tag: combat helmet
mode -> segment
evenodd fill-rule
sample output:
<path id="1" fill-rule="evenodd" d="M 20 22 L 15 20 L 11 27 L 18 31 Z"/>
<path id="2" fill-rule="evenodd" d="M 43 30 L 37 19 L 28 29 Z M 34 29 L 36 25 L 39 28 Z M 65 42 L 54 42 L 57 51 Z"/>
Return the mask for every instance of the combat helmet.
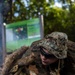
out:
<path id="1" fill-rule="evenodd" d="M 52 33 L 47 35 L 45 38 L 46 39 L 41 40 L 38 44 L 38 46 L 41 46 L 47 49 L 49 53 L 49 54 L 53 54 L 56 58 L 61 59 L 63 59 L 67 57 L 67 48 L 68 50 L 67 45 L 68 38 L 67 34 L 66 34 L 62 32 L 52 32 Z"/>

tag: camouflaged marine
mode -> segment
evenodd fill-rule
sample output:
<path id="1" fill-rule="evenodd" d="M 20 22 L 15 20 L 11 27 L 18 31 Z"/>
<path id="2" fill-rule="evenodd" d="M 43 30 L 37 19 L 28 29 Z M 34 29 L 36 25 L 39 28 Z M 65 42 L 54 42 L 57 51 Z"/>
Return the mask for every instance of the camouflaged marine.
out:
<path id="1" fill-rule="evenodd" d="M 40 50 L 40 55 L 41 53 L 43 57 L 44 55 L 45 59 L 44 60 L 41 58 L 40 57 L 40 62 L 37 66 L 37 67 L 39 72 L 38 71 L 39 74 L 37 75 L 44 75 L 42 74 L 47 75 L 75 75 L 75 62 L 72 58 L 69 52 L 68 53 L 67 41 L 68 43 L 68 38 L 67 34 L 60 32 L 52 32 L 52 33 L 47 35 L 44 39 L 40 40 L 37 45 L 40 49 L 39 52 Z M 56 59 L 58 60 L 52 63 L 52 59 Z M 50 60 L 49 64 L 46 60 L 45 62 L 46 59 L 50 59 Z M 46 65 L 44 67 L 43 63 L 43 61 Z M 49 65 L 46 64 L 47 62 L 48 64 Z M 38 66 L 42 66 L 40 67 L 38 67 Z"/>
<path id="2" fill-rule="evenodd" d="M 69 52 L 68 51 L 67 45 L 68 39 L 68 38 L 67 34 L 60 32 L 54 32 L 52 33 L 47 35 L 44 40 L 42 40 L 38 43 L 39 47 L 41 47 L 46 48 L 44 49 L 48 51 L 48 54 L 51 54 L 55 56 L 58 60 L 57 62 L 56 60 L 56 62 L 49 65 L 47 66 L 50 67 L 50 75 L 74 75 L 75 73 L 75 62 L 72 58 Z M 43 51 L 41 52 L 45 54 Z M 51 60 L 51 57 L 50 58 Z"/>
<path id="3" fill-rule="evenodd" d="M 32 45 L 30 46 L 32 49 L 32 51 L 30 52 L 34 53 L 35 58 L 36 59 L 27 65 L 20 66 L 18 65 L 19 66 L 17 70 L 17 71 L 20 70 L 20 72 L 21 73 L 17 74 L 14 72 L 10 72 L 10 75 L 75 75 L 75 67 L 74 63 L 75 63 L 73 59 L 72 61 L 72 58 L 69 53 L 68 51 L 67 44 L 68 38 L 66 34 L 61 32 L 54 32 L 50 34 L 49 34 L 44 38 L 38 41 L 32 43 Z M 27 58 L 23 60 L 27 61 L 26 62 L 26 64 L 29 58 L 25 57 Z M 13 69 L 12 67 L 11 71 Z"/>

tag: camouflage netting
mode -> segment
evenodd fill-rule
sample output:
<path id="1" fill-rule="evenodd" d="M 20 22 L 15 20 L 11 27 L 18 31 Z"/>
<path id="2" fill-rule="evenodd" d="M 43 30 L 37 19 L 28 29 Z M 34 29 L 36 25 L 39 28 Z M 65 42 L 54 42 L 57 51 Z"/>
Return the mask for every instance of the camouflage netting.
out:
<path id="1" fill-rule="evenodd" d="M 16 50 L 18 50 L 7 56 L 3 66 L 3 69 L 2 69 L 2 75 L 31 75 L 29 74 L 30 73 L 29 70 L 27 69 L 29 64 L 36 59 L 36 56 L 38 55 L 38 53 L 37 54 L 38 50 L 40 49 L 37 47 L 37 45 L 36 45 L 41 40 L 32 43 L 32 45 L 29 47 L 24 46 Z M 75 42 L 72 42 L 72 41 L 68 40 L 67 44 L 68 44 L 68 52 L 70 52 L 73 58 L 74 57 L 75 58 Z M 33 53 L 31 54 L 31 52 L 34 52 L 34 54 Z M 26 56 L 28 56 L 27 58 Z M 25 53 L 27 53 L 25 54 Z M 28 54 L 26 55 L 26 54 Z M 23 73 L 25 73 L 23 74 Z M 75 59 L 74 60 L 75 60 Z M 37 72 L 36 72 L 37 73 Z"/>

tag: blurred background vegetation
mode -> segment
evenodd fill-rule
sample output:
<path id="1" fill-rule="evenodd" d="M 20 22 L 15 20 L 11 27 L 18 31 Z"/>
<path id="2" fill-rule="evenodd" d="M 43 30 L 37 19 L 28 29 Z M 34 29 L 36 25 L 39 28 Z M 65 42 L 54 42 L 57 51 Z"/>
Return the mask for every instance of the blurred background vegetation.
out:
<path id="1" fill-rule="evenodd" d="M 3 12 L 4 22 L 5 23 L 7 24 L 19 21 L 26 20 L 39 17 L 39 15 L 43 15 L 44 19 L 44 33 L 45 35 L 50 33 L 54 31 L 60 31 L 64 32 L 68 34 L 70 40 L 75 41 L 75 25 L 74 27 L 75 23 L 75 0 L 6 0 L 4 1 L 5 7 L 5 8 Z"/>

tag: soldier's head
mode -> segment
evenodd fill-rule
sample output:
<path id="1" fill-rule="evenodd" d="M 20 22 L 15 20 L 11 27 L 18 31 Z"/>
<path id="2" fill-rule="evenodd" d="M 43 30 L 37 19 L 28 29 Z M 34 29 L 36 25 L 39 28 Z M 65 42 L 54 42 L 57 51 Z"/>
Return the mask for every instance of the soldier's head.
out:
<path id="1" fill-rule="evenodd" d="M 43 64 L 46 65 L 51 64 L 55 62 L 59 59 L 63 59 L 67 57 L 67 44 L 68 38 L 66 34 L 61 32 L 54 32 L 50 34 L 49 34 L 42 40 L 38 43 L 38 45 L 40 48 L 40 53 L 41 59 Z"/>

